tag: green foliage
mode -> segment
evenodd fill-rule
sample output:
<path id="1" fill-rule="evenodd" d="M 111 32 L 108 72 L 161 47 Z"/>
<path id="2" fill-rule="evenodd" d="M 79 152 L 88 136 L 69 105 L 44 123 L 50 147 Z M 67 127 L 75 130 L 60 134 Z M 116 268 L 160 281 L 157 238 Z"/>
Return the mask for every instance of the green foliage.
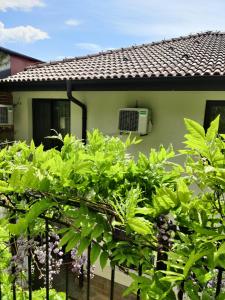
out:
<path id="1" fill-rule="evenodd" d="M 225 254 L 225 148 L 224 135 L 218 135 L 219 117 L 217 117 L 206 132 L 202 126 L 194 121 L 185 118 L 185 124 L 188 132 L 185 136 L 185 148 L 179 152 L 187 159 L 183 166 L 174 163 L 175 153 L 171 147 L 167 149 L 161 146 L 159 150 L 152 149 L 147 157 L 141 152 L 136 160 L 128 152 L 130 146 L 140 142 L 130 137 L 123 143 L 119 138 L 105 136 L 97 130 L 88 134 L 88 142 L 85 146 L 73 136 L 58 137 L 64 142 L 61 151 L 54 149 L 44 151 L 43 146 L 35 147 L 33 142 L 29 145 L 18 143 L 0 151 L 0 191 L 8 205 L 25 210 L 25 214 L 17 214 L 18 220 L 16 224 L 5 225 L 12 235 L 20 235 L 28 230 L 35 235 L 35 229 L 42 226 L 40 216 L 54 217 L 58 214 L 68 225 L 64 228 L 55 228 L 62 236 L 60 243 L 67 252 L 77 247 L 79 256 L 91 245 L 91 264 L 98 259 L 103 270 L 109 260 L 112 266 L 118 266 L 129 273 L 133 281 L 124 295 L 140 292 L 142 300 L 155 300 L 159 299 L 176 300 L 178 292 L 184 295 L 185 299 L 223 299 L 225 292 L 224 284 L 216 295 L 216 285 L 218 269 L 225 268 L 224 258 Z M 142 276 L 137 276 L 137 269 L 142 265 Z M 7 196 L 11 199 L 9 203 Z"/>
<path id="2" fill-rule="evenodd" d="M 66 297 L 65 293 L 61 292 L 57 292 L 56 290 L 52 289 L 50 289 L 49 292 L 49 299 L 52 300 L 65 300 L 66 298 Z M 12 296 L 11 285 L 9 281 L 6 285 L 6 282 L 3 286 L 3 289 L 2 294 L 3 292 L 2 300 L 7 300 L 12 299 Z M 37 300 L 45 300 L 46 298 L 46 289 L 42 288 L 43 289 L 35 290 L 33 291 L 32 295 L 32 299 Z M 29 296 L 28 291 L 25 291 L 21 288 L 17 288 L 17 299 L 20 300 L 25 300 L 29 299 Z"/>
<path id="3" fill-rule="evenodd" d="M 11 255 L 8 246 L 9 237 L 9 233 L 7 229 L 8 225 L 8 224 L 7 220 L 3 219 L 0 219 L 0 282 L 5 282 L 8 278 L 9 276 L 6 274 L 5 269 L 7 269 L 8 266 L 11 258 Z"/>
<path id="4" fill-rule="evenodd" d="M 50 199 L 44 198 L 39 201 L 34 203 L 34 204 L 29 207 L 29 211 L 22 217 L 19 220 L 16 224 L 9 224 L 9 226 L 8 227 L 11 234 L 19 236 L 20 235 L 25 233 L 28 227 L 32 225 L 37 219 L 41 214 L 51 207 L 55 206 L 57 204 Z"/>
<path id="5" fill-rule="evenodd" d="M 100 245 L 99 245 L 95 243 L 92 247 L 91 250 L 90 256 L 90 260 L 91 264 L 94 264 L 99 256 L 100 255 L 101 249 Z"/>

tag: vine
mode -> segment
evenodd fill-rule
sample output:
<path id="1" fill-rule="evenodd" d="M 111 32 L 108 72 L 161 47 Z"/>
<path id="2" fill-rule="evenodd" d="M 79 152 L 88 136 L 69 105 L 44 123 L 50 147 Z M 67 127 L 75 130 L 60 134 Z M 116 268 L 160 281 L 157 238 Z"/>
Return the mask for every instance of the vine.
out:
<path id="1" fill-rule="evenodd" d="M 129 137 L 124 144 L 119 138 L 104 137 L 97 129 L 88 135 L 88 142 L 85 146 L 73 136 L 58 137 L 63 143 L 61 151 L 54 149 L 44 151 L 42 145 L 36 148 L 33 142 L 29 145 L 19 142 L 0 151 L 0 188 L 2 204 L 18 211 L 15 215 L 18 223 L 7 225 L 12 236 L 30 235 L 34 237 L 43 229 L 42 217 L 63 221 L 63 228 L 52 225 L 52 231 L 62 237 L 57 247 L 62 248 L 67 253 L 81 257 L 81 262 L 74 263 L 74 268 L 85 263 L 84 252 L 91 244 L 91 252 L 90 256 L 92 266 L 98 258 L 103 270 L 107 261 L 127 272 L 134 281 L 124 294 L 140 293 L 141 299 L 151 300 L 164 299 L 170 300 L 181 299 L 224 299 L 223 275 L 225 248 L 224 208 L 225 170 L 224 141 L 225 135 L 218 135 L 219 117 L 214 120 L 206 133 L 201 125 L 191 120 L 184 120 L 188 132 L 185 136 L 185 149 L 176 154 L 171 147 L 167 149 L 161 146 L 158 151 L 151 148 L 149 156 L 140 153 L 136 161 L 128 152 L 128 148 L 140 142 Z M 174 163 L 177 155 L 182 155 L 186 160 L 184 166 Z"/>

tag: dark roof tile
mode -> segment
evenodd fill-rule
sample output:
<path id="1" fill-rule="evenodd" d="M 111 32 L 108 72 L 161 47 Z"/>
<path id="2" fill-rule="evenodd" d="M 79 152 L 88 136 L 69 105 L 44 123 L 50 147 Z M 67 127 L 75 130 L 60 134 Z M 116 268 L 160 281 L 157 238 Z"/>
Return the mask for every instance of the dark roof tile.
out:
<path id="1" fill-rule="evenodd" d="M 205 32 L 158 42 L 114 50 L 103 52 L 97 54 L 54 61 L 31 66 L 24 71 L 9 77 L 2 80 L 4 82 L 37 81 L 74 80 L 110 79 L 143 78 L 177 76 L 202 76 L 225 75 L 225 33 L 215 32 Z"/>

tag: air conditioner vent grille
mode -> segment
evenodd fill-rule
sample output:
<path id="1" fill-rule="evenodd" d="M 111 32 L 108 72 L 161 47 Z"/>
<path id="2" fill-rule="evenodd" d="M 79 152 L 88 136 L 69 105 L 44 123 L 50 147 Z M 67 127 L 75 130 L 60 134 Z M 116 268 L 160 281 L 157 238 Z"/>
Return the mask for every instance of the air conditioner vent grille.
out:
<path id="1" fill-rule="evenodd" d="M 138 111 L 122 110 L 121 112 L 120 110 L 119 121 L 119 129 L 125 131 L 137 131 L 138 129 L 139 112 Z"/>

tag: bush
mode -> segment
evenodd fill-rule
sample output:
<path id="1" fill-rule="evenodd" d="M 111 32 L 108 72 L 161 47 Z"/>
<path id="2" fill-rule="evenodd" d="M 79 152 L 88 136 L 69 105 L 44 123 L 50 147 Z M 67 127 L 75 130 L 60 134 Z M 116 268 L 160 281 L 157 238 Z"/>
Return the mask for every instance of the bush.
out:
<path id="1" fill-rule="evenodd" d="M 129 139 L 124 143 L 117 138 L 104 137 L 98 130 L 88 134 L 88 142 L 87 147 L 72 136 L 58 137 L 64 142 L 61 151 L 54 149 L 44 151 L 43 146 L 35 147 L 33 142 L 29 145 L 19 143 L 2 150 L 0 154 L 1 173 L 0 178 L 0 190 L 2 194 L 2 201 L 12 207 L 25 209 L 25 214 L 17 214 L 18 223 L 8 225 L 11 235 L 27 234 L 28 228 L 31 235 L 36 235 L 44 227 L 40 217 L 44 215 L 52 218 L 57 215 L 68 223 L 58 232 L 62 237 L 60 244 L 67 252 L 76 247 L 78 255 L 82 255 L 87 246 L 92 245 L 91 258 L 92 265 L 99 257 L 103 269 L 109 259 L 112 266 L 118 266 L 129 272 L 130 268 L 137 270 L 142 269 L 142 275 L 130 272 L 133 282 L 124 294 L 140 292 L 142 300 L 172 299 L 199 299 L 225 299 L 223 276 L 225 249 L 225 229 L 224 225 L 225 211 L 224 202 L 225 176 L 224 135 L 218 135 L 219 118 L 217 116 L 206 133 L 201 125 L 191 120 L 185 120 L 188 133 L 185 136 L 185 149 L 176 155 L 171 146 L 168 150 L 162 147 L 157 151 L 152 148 L 148 157 L 141 153 L 137 160 L 126 153 L 129 146 L 140 141 Z M 186 163 L 182 166 L 173 162 L 177 155 L 186 156 Z M 117 232 L 123 232 L 123 238 L 118 239 Z"/>

